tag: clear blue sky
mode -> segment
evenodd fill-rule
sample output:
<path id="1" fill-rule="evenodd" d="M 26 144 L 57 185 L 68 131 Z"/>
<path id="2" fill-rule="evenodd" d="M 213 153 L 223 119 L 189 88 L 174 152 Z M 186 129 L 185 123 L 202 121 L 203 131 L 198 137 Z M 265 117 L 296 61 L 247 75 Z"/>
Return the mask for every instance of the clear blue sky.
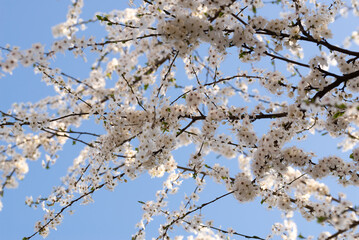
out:
<path id="1" fill-rule="evenodd" d="M 155 191 L 161 188 L 161 179 L 151 179 L 147 174 L 133 182 L 119 185 L 113 193 L 103 189 L 94 195 L 95 203 L 84 206 L 76 204 L 73 208 L 75 215 L 65 214 L 65 218 L 62 224 L 58 227 L 58 231 L 51 231 L 48 239 L 54 240 L 67 239 L 84 239 L 88 240 L 103 239 L 129 239 L 135 231 L 135 225 L 141 218 L 141 205 L 136 201 L 145 201 L 155 199 Z M 79 152 L 82 146 L 78 144 L 74 146 L 69 143 L 65 147 L 58 162 L 49 170 L 44 170 L 41 166 L 41 160 L 29 163 L 30 170 L 17 189 L 6 190 L 3 200 L 4 207 L 0 214 L 0 240 L 7 240 L 21 239 L 32 234 L 34 230 L 34 223 L 42 218 L 43 214 L 42 209 L 34 210 L 24 205 L 25 196 L 48 195 L 52 187 L 60 183 L 60 177 L 65 175 L 68 167 Z M 41 42 L 50 48 L 52 40 L 51 27 L 65 20 L 66 13 L 70 1 L 60 0 L 0 0 L 0 46 L 4 46 L 8 43 L 25 49 L 30 47 L 32 43 Z M 260 199 L 248 204 L 241 205 L 230 196 L 221 200 L 201 212 L 205 215 L 214 219 L 214 225 L 226 229 L 231 226 L 239 233 L 264 237 L 270 232 L 271 224 L 275 221 L 282 222 L 280 215 L 277 211 L 269 211 L 259 204 Z M 15 70 L 13 74 L 0 79 L 0 110 L 5 111 L 15 102 L 33 102 L 55 93 L 40 80 L 40 75 L 34 75 L 31 68 Z M 104 0 L 100 1 L 88 0 L 85 4 L 83 19 L 91 18 L 95 12 L 105 12 L 116 8 L 120 9 L 128 6 L 125 1 L 111 0 Z M 73 59 L 72 54 L 67 54 L 66 57 L 59 55 L 54 65 L 58 64 L 67 73 L 76 77 L 85 78 L 91 63 L 86 64 L 79 60 L 74 60 L 70 65 L 66 60 Z M 323 156 L 337 153 L 335 142 L 326 138 L 312 137 L 305 143 L 299 143 L 304 149 L 322 152 Z M 208 180 L 208 185 L 200 202 L 204 202 L 225 193 L 224 186 L 212 184 Z M 299 219 L 298 230 L 305 236 L 311 234 L 318 233 L 318 225 L 311 223 L 306 223 Z M 148 239 L 157 235 L 158 224 L 164 222 L 161 217 L 159 221 L 155 221 L 149 226 Z M 346 30 L 337 28 L 340 38 L 344 38 Z M 232 168 L 238 168 L 236 159 L 232 159 Z M 190 194 L 194 184 L 185 184 Z M 359 193 L 353 193 L 353 197 L 359 202 Z M 358 18 L 356 22 L 353 26 L 359 26 Z M 183 153 L 176 156 L 186 158 Z M 347 157 L 348 153 L 344 153 L 340 156 Z M 34 239 L 43 239 L 37 235 Z M 77 36 L 83 36 L 81 31 Z"/>

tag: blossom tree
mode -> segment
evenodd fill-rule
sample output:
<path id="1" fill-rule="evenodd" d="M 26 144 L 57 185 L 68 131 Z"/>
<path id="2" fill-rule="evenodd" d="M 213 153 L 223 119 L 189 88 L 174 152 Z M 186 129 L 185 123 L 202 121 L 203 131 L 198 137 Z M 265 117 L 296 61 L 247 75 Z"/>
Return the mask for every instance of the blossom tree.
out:
<path id="1" fill-rule="evenodd" d="M 146 239 L 146 228 L 156 216 L 163 216 L 164 221 L 158 226 L 157 239 L 184 239 L 175 232 L 181 227 L 189 233 L 188 239 L 225 239 L 229 238 L 270 239 L 279 236 L 284 239 L 312 238 L 327 239 L 358 239 L 359 211 L 355 204 L 343 194 L 334 197 L 325 181 L 332 178 L 341 186 L 359 186 L 359 50 L 359 34 L 354 23 L 352 34 L 339 43 L 333 36 L 331 25 L 348 14 L 357 21 L 359 14 L 359 1 L 280 0 L 276 1 L 248 0 L 149 0 L 130 2 L 130 7 L 105 13 L 95 13 L 91 19 L 81 19 L 84 0 L 73 0 L 65 22 L 53 27 L 52 32 L 56 39 L 50 48 L 35 42 L 29 50 L 7 44 L 1 47 L 0 75 L 3 79 L 20 67 L 30 68 L 57 93 L 34 103 L 14 103 L 11 109 L 1 109 L 0 128 L 1 141 L 0 152 L 0 195 L 5 198 L 8 189 L 16 187 L 29 171 L 28 162 L 43 159 L 42 164 L 45 169 L 62 160 L 59 152 L 67 142 L 84 146 L 59 183 L 48 196 L 29 197 L 24 201 L 31 207 L 41 206 L 45 214 L 35 225 L 35 230 L 23 239 L 31 239 L 38 234 L 45 237 L 62 222 L 65 212 L 80 203 L 85 204 L 93 202 L 92 193 L 108 190 L 114 191 L 117 186 L 146 174 L 164 181 L 152 200 L 141 202 L 143 214 L 131 239 Z M 266 236 L 249 235 L 237 229 L 224 229 L 204 219 L 206 207 L 231 196 L 240 204 L 256 200 L 262 208 L 276 208 L 285 214 L 283 223 L 273 223 L 272 231 Z M 296 142 L 305 142 L 309 135 L 339 139 L 342 150 L 349 151 L 345 158 L 303 149 Z M 93 60 L 87 78 L 81 79 L 57 67 L 56 57 L 62 54 Z M 329 227 L 330 231 L 323 231 L 317 236 L 301 236 L 291 215 L 297 211 L 304 219 Z M 216 195 L 211 201 L 201 201 L 201 193 L 209 180 L 222 185 L 226 193 Z M 190 191 L 177 208 L 167 207 L 172 195 L 182 198 L 178 193 L 185 181 L 195 182 L 196 187 Z M 84 35 L 95 24 L 104 28 L 106 36 L 90 36 Z M 89 120 L 101 130 L 100 134 L 83 123 Z M 180 158 L 177 150 L 192 152 L 187 159 Z M 233 169 L 232 161 L 239 161 L 239 168 Z"/>

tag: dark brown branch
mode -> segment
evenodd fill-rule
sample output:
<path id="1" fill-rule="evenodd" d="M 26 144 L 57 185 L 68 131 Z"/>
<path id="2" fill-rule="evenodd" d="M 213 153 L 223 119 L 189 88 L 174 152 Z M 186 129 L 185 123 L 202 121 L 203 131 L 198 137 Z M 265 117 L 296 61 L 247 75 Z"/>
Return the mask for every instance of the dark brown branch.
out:
<path id="1" fill-rule="evenodd" d="M 93 45 L 98 46 L 102 46 L 113 43 L 125 43 L 129 41 L 131 41 L 135 39 L 142 39 L 146 38 L 153 37 L 161 36 L 161 34 L 147 34 L 149 35 L 145 35 L 134 38 L 131 38 L 119 40 L 108 40 L 104 42 L 100 43 L 97 43 L 93 44 Z M 88 45 L 91 46 L 92 46 L 92 45 Z M 74 48 L 76 48 L 75 46 Z"/>
<path id="2" fill-rule="evenodd" d="M 359 221 L 353 221 L 349 226 L 347 229 L 343 229 L 338 231 L 332 235 L 325 239 L 328 240 L 333 239 L 337 237 L 339 237 L 337 236 L 349 230 L 354 228 L 359 225 Z"/>
<path id="3" fill-rule="evenodd" d="M 337 77 L 336 81 L 333 82 L 325 87 L 324 88 L 324 89 L 316 93 L 312 99 L 312 101 L 316 100 L 318 97 L 319 99 L 321 98 L 326 94 L 332 90 L 337 87 L 341 84 L 346 82 L 351 79 L 355 78 L 359 76 L 359 70 L 357 70 L 357 71 Z"/>

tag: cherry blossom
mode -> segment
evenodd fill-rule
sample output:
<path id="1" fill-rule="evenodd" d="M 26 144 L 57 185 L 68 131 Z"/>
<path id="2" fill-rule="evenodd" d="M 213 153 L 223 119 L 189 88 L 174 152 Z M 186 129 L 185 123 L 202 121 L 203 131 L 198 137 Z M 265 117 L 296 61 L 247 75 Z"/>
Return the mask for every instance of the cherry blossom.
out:
<path id="1" fill-rule="evenodd" d="M 343 194 L 333 195 L 325 180 L 329 178 L 335 179 L 340 186 L 359 186 L 359 154 L 359 74 L 358 29 L 354 28 L 343 44 L 336 39 L 332 24 L 350 13 L 356 20 L 359 14 L 358 1 L 325 1 L 197 0 L 155 0 L 131 1 L 131 7 L 103 13 L 93 13 L 92 19 L 81 19 L 81 13 L 87 1 L 74 0 L 68 10 L 66 21 L 51 28 L 55 39 L 50 47 L 36 42 L 27 50 L 10 44 L 1 46 L 0 76 L 5 79 L 19 68 L 32 68 L 36 78 L 46 83 L 57 94 L 33 103 L 14 103 L 10 109 L 1 109 L 0 128 L 0 196 L 6 198 L 6 191 L 19 185 L 29 171 L 29 161 L 39 161 L 46 170 L 61 160 L 61 152 L 67 142 L 82 145 L 83 149 L 48 196 L 28 196 L 24 201 L 29 207 L 40 208 L 44 211 L 44 217 L 34 224 L 34 232 L 23 238 L 30 239 L 38 234 L 47 238 L 53 229 L 60 229 L 64 211 L 72 210 L 76 205 L 93 203 L 92 193 L 104 190 L 115 191 L 117 186 L 146 174 L 163 180 L 162 188 L 155 193 L 154 199 L 141 202 L 143 214 L 131 239 L 146 239 L 146 228 L 159 215 L 164 220 L 158 228 L 157 239 L 225 239 L 236 238 L 271 239 L 277 236 L 283 239 L 358 239 L 358 214 L 355 199 L 349 199 Z M 205 217 L 205 209 L 223 198 L 235 198 L 239 204 L 255 201 L 263 208 L 275 208 L 282 212 L 283 222 L 274 223 L 267 236 L 253 236 L 242 229 L 235 229 Z M 347 158 L 306 149 L 295 144 L 313 136 L 338 140 L 338 146 L 347 152 Z M 89 73 L 85 79 L 79 79 L 59 68 L 55 59 L 59 54 L 81 59 L 89 65 Z M 294 211 L 305 219 L 326 227 L 318 236 L 301 236 L 293 216 Z M 177 208 L 168 207 L 172 195 L 178 198 L 184 182 L 195 183 L 195 189 L 187 193 Z M 216 193 L 211 201 L 202 201 L 201 192 L 209 186 L 210 181 L 223 186 L 224 193 Z M 90 23 L 103 27 L 106 36 L 83 35 Z M 86 119 L 103 129 L 102 133 L 95 132 L 91 127 L 86 129 Z M 189 233 L 181 237 L 176 232 L 180 227 Z M 186 159 L 178 155 L 179 150 L 189 155 Z M 233 169 L 232 162 L 239 162 L 239 168 Z M 271 17 L 262 14 L 271 11 Z M 86 61 L 96 56 L 94 62 Z"/>

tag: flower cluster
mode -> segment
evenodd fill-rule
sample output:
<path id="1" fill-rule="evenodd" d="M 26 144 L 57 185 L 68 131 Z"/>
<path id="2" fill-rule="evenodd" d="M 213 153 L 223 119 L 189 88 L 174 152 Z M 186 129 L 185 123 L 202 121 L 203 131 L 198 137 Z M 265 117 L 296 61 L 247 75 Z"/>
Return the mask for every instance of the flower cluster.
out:
<path id="1" fill-rule="evenodd" d="M 240 202 L 244 202 L 253 200 L 257 195 L 258 193 L 258 187 L 253 185 L 253 183 L 248 176 L 244 173 L 238 173 L 235 178 L 233 185 L 234 190 L 235 188 L 234 197 Z"/>

